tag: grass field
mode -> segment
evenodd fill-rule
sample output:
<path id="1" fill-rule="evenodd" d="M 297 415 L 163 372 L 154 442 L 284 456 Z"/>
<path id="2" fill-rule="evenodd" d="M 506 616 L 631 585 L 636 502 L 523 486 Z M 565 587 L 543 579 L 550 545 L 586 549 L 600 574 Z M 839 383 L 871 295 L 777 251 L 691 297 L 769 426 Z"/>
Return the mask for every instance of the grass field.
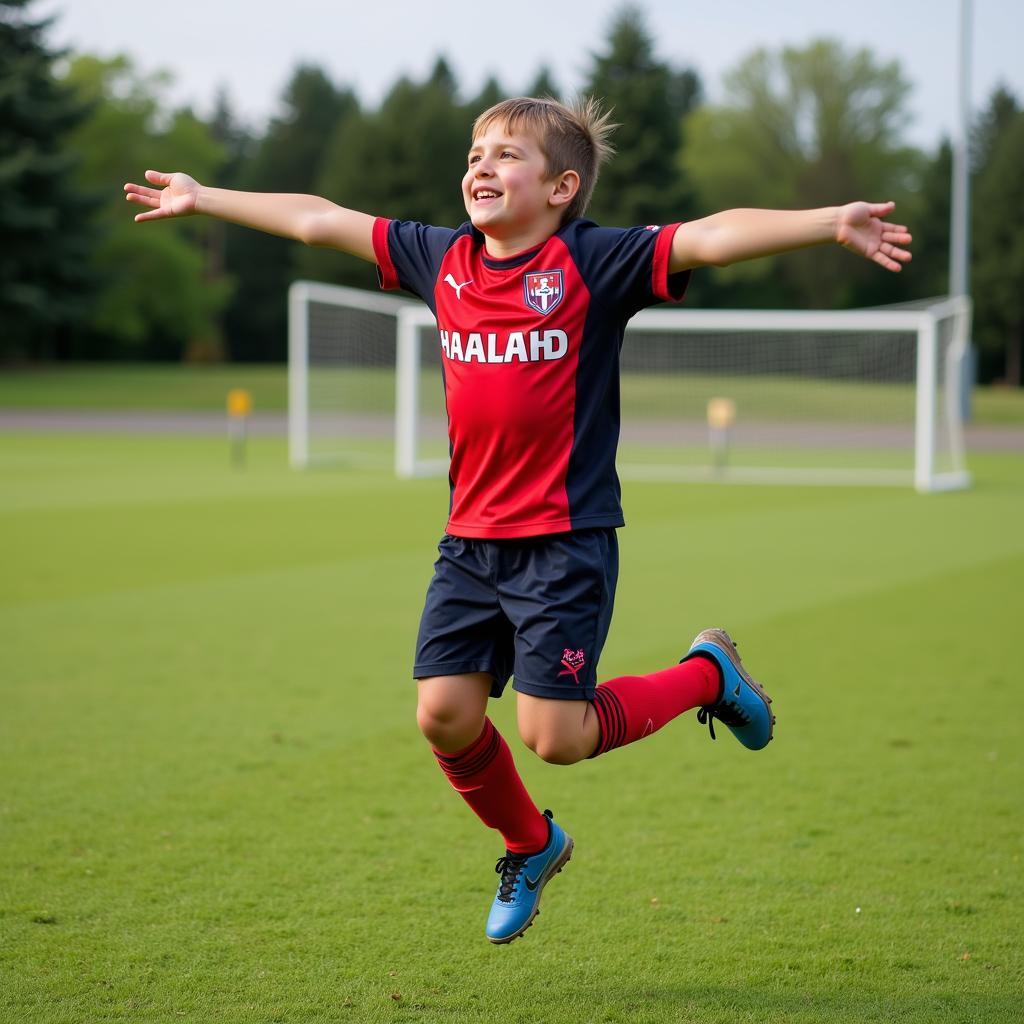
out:
<path id="1" fill-rule="evenodd" d="M 517 741 L 511 699 L 493 710 L 541 807 L 551 807 L 578 843 L 571 865 L 547 889 L 538 923 L 511 947 L 492 947 L 482 938 L 500 847 L 452 794 L 415 727 L 409 666 L 418 613 L 448 501 L 442 481 L 397 482 L 384 468 L 289 473 L 282 440 L 255 438 L 246 470 L 231 469 L 223 438 L 0 435 L 0 1020 L 7 1022 L 499 1022 L 505 1024 L 612 1022 L 1012 1022 L 1024 1019 L 1024 892 L 1021 878 L 1024 742 L 1018 649 L 1024 577 L 1024 459 L 975 455 L 973 491 L 925 498 L 906 490 L 627 485 L 619 603 L 601 674 L 649 671 L 675 661 L 701 627 L 725 624 L 777 702 L 776 742 L 753 755 L 723 734 L 712 744 L 690 714 L 642 743 L 567 769 L 542 764 Z"/>
<path id="2" fill-rule="evenodd" d="M 0 373 L 0 408 L 111 409 L 222 411 L 230 388 L 246 388 L 253 394 L 256 411 L 283 412 L 287 406 L 287 376 L 283 366 L 235 365 L 190 367 L 179 366 L 95 364 L 62 366 Z M 742 417 L 911 422 L 913 418 L 913 390 L 910 386 L 884 385 L 873 386 L 832 383 L 813 388 L 786 378 L 702 378 L 701 386 L 691 388 L 692 378 L 634 375 L 623 378 L 623 413 L 628 417 L 656 417 L 685 414 L 703 419 L 708 396 L 725 393 L 736 400 Z M 336 383 L 323 385 L 341 398 L 336 407 L 355 412 L 378 409 L 394 399 L 394 378 L 389 369 L 344 373 Z M 1024 390 L 976 388 L 972 406 L 973 422 L 983 425 L 1024 425 Z M 424 411 L 442 411 L 441 392 L 436 374 L 425 373 L 420 399 Z"/>

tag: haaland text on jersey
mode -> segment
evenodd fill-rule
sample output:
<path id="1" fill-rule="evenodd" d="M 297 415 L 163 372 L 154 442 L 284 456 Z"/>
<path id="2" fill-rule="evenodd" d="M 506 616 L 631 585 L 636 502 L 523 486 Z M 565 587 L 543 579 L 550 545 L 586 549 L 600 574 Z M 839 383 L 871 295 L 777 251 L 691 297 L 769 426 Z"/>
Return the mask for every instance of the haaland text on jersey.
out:
<path id="1" fill-rule="evenodd" d="M 568 335 L 563 330 L 549 329 L 544 331 L 530 330 L 528 340 L 525 332 L 512 332 L 500 335 L 496 332 L 472 332 L 467 335 L 464 347 L 460 332 L 440 330 L 441 345 L 445 355 L 452 360 L 464 362 L 499 363 L 552 361 L 563 358 L 568 350 Z"/>

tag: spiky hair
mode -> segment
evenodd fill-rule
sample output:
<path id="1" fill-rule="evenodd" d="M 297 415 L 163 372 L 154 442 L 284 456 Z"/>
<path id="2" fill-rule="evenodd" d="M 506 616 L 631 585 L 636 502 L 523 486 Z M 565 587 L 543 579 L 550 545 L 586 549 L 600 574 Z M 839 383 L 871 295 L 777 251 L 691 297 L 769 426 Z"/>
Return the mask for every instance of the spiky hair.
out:
<path id="1" fill-rule="evenodd" d="M 617 125 L 611 122 L 611 111 L 606 111 L 597 98 L 580 96 L 566 104 L 552 98 L 521 97 L 504 100 L 480 114 L 474 122 L 472 135 L 474 140 L 495 125 L 502 125 L 511 133 L 528 134 L 536 138 L 544 155 L 549 176 L 553 177 L 568 170 L 576 171 L 580 179 L 580 188 L 563 215 L 563 222 L 582 215 L 589 205 L 601 166 L 615 153 L 609 139 Z"/>

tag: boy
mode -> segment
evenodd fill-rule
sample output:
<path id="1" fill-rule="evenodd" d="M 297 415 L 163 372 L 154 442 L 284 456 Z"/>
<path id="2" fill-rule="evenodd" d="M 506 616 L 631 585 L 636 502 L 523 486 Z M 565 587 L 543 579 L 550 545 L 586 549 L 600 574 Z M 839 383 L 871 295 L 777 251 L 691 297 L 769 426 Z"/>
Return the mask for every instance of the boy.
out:
<path id="1" fill-rule="evenodd" d="M 805 211 L 732 210 L 686 224 L 608 230 L 581 219 L 609 148 L 610 119 L 593 100 L 566 106 L 552 100 L 523 98 L 499 103 L 476 119 L 462 191 L 470 222 L 452 230 L 371 217 L 311 196 L 246 194 L 206 188 L 185 175 L 146 171 L 153 188 L 126 183 L 126 199 L 149 208 L 136 221 L 202 213 L 320 246 L 331 246 L 376 263 L 382 287 L 412 290 L 432 308 L 438 321 L 451 450 L 451 507 L 420 626 L 414 671 L 418 684 L 418 722 L 445 775 L 483 822 L 500 833 L 507 847 L 485 932 L 492 943 L 509 943 L 531 926 L 544 886 L 571 857 L 573 842 L 547 811 L 541 814 L 520 780 L 507 745 L 486 716 L 487 703 L 514 676 L 520 737 L 545 761 L 567 765 L 643 738 L 690 709 L 712 732 L 715 717 L 749 750 L 767 747 L 775 721 L 768 696 L 744 669 L 730 636 L 719 628 L 700 632 L 678 665 L 646 676 L 617 678 L 597 686 L 596 667 L 609 627 L 617 574 L 616 529 L 623 525 L 614 460 L 619 428 L 618 353 L 627 320 L 645 305 L 683 299 L 691 268 L 733 262 L 834 241 L 894 272 L 910 259 L 907 228 L 882 222 L 895 204 L 853 203 L 843 207 Z"/>

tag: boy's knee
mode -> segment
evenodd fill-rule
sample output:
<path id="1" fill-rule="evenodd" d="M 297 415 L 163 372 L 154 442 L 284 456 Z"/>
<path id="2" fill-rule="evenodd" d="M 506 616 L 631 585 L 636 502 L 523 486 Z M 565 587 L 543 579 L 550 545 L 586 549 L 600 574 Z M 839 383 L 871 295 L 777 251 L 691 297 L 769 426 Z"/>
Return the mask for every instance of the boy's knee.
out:
<path id="1" fill-rule="evenodd" d="M 529 748 L 547 763 L 559 765 L 568 765 L 576 763 L 588 757 L 589 751 L 584 751 L 577 740 L 556 736 L 523 736 L 524 741 Z"/>
<path id="2" fill-rule="evenodd" d="M 443 752 L 453 752 L 469 746 L 480 734 L 483 728 L 483 716 L 466 707 L 435 700 L 421 698 L 417 707 L 417 720 L 420 731 L 433 746 Z"/>

